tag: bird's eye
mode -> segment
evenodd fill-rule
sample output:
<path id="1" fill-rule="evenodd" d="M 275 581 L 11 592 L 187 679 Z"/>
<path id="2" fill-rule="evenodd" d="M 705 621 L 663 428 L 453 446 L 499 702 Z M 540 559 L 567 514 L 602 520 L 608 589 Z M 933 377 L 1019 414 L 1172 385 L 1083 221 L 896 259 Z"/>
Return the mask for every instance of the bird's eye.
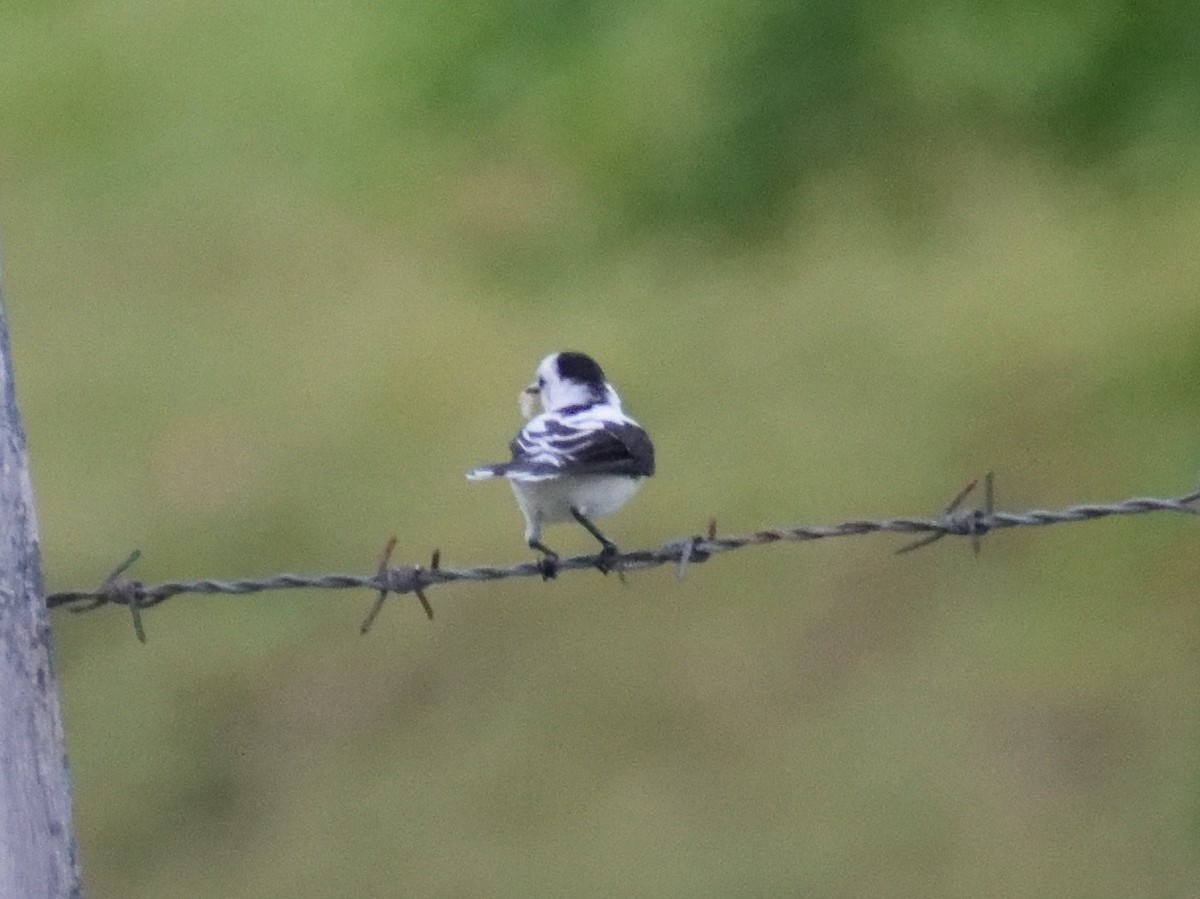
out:
<path id="1" fill-rule="evenodd" d="M 538 382 L 538 388 L 544 388 L 546 383 L 545 378 L 539 375 Z"/>

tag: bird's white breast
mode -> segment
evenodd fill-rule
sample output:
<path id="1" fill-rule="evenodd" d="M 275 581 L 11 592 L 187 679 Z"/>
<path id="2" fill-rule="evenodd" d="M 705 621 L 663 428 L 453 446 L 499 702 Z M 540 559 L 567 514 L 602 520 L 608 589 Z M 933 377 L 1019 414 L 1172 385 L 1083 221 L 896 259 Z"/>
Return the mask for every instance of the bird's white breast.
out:
<path id="1" fill-rule="evenodd" d="M 527 518 L 539 520 L 546 523 L 570 520 L 572 505 L 588 518 L 603 517 L 613 513 L 632 497 L 639 487 L 642 479 L 615 475 L 574 475 L 533 482 L 510 480 L 519 505 Z"/>

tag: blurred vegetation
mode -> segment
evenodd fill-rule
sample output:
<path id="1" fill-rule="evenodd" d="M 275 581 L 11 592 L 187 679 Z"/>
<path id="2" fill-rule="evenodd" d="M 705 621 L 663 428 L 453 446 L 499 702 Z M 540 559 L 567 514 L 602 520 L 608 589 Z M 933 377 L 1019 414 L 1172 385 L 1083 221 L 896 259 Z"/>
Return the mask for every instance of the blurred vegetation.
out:
<path id="1" fill-rule="evenodd" d="M 544 353 L 569 346 L 594 353 L 659 446 L 660 474 L 606 528 L 629 547 L 696 531 L 714 514 L 722 528 L 934 511 L 969 477 L 996 469 L 1002 506 L 1024 507 L 1188 490 L 1200 469 L 1200 59 L 1193 49 L 1200 9 L 1181 3 L 655 3 L 191 4 L 98 0 L 0 6 L 0 201 L 7 302 L 51 590 L 95 583 L 135 545 L 142 579 L 370 569 L 391 532 L 410 561 L 440 545 L 447 564 L 521 558 L 519 517 L 506 490 L 465 483 L 464 470 L 501 453 L 518 422 L 514 395 Z M 391 601 L 368 639 L 356 633 L 371 596 L 325 595 L 175 600 L 147 614 L 147 648 L 117 612 L 54 617 L 84 870 L 90 897 L 496 895 L 1189 896 L 1200 881 L 1200 643 L 1194 523 L 1161 517 L 995 535 L 979 560 L 950 544 L 897 559 L 886 539 L 764 549 L 697 566 L 681 586 L 666 572 L 437 590 L 432 627 L 412 602 Z M 589 542 L 565 527 L 546 536 L 568 552 Z"/>

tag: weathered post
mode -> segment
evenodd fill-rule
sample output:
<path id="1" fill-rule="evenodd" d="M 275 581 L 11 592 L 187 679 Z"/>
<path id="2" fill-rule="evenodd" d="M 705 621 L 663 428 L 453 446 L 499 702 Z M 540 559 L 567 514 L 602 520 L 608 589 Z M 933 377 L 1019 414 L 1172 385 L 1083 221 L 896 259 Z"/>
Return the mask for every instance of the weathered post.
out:
<path id="1" fill-rule="evenodd" d="M 72 821 L 71 791 L 47 613 L 42 594 L 39 544 L 24 430 L 17 405 L 0 269 L 0 898 L 82 897 Z"/>

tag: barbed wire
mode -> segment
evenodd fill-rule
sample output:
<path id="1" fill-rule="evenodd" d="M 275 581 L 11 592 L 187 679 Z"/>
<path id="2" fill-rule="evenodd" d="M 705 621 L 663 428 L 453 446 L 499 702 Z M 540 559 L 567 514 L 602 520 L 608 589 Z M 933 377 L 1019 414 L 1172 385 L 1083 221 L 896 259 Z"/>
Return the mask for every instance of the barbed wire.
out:
<path id="1" fill-rule="evenodd" d="M 620 551 L 613 555 L 583 555 L 559 558 L 554 571 L 586 570 L 616 571 L 622 578 L 626 572 L 673 564 L 680 579 L 691 565 L 701 563 L 720 553 L 784 541 L 800 542 L 885 532 L 924 535 L 900 548 L 897 553 L 907 553 L 947 536 L 968 537 L 977 553 L 983 536 L 992 531 L 1011 527 L 1040 526 L 1098 519 L 1111 516 L 1167 512 L 1199 514 L 1200 490 L 1175 498 L 1137 497 L 1109 503 L 1076 504 L 1055 510 L 995 511 L 993 481 L 990 473 L 985 478 L 985 495 L 982 507 L 959 509 L 979 483 L 971 480 L 939 514 L 931 518 L 904 517 L 850 520 L 830 525 L 803 525 L 767 528 L 744 535 L 717 536 L 715 520 L 710 522 L 706 534 L 668 540 L 655 549 Z M 205 579 L 171 581 L 150 585 L 122 576 L 141 554 L 136 550 L 95 589 L 54 593 L 45 597 L 48 608 L 67 607 L 79 613 L 111 604 L 129 606 L 138 638 L 146 642 L 141 611 L 180 594 L 239 595 L 286 589 L 369 589 L 379 593 L 360 629 L 366 634 L 389 594 L 415 594 L 430 620 L 434 612 L 425 592 L 430 587 L 460 581 L 483 582 L 518 577 L 548 577 L 548 568 L 539 560 L 503 566 L 442 567 L 439 550 L 434 550 L 429 565 L 391 565 L 397 538 L 393 537 L 386 544 L 378 569 L 372 575 L 283 573 L 260 578 L 229 580 Z"/>

